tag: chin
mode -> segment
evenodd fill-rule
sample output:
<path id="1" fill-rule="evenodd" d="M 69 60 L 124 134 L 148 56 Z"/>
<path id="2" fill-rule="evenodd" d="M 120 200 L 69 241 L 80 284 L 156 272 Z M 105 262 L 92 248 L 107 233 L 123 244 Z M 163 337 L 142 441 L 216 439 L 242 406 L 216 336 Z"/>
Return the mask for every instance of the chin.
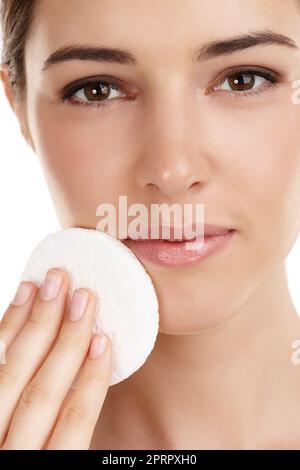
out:
<path id="1" fill-rule="evenodd" d="M 160 314 L 159 333 L 174 335 L 193 334 L 198 334 L 202 332 L 219 328 L 223 326 L 235 316 L 237 312 L 233 309 L 228 309 L 224 308 L 224 305 L 212 306 L 205 306 L 191 307 L 190 305 L 185 309 L 170 309 L 170 307 L 160 309 Z"/>

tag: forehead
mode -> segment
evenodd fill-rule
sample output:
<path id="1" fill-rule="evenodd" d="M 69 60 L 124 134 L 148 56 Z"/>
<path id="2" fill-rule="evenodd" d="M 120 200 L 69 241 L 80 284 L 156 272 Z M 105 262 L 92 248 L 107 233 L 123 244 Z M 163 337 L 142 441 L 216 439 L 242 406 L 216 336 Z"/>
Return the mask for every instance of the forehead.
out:
<path id="1" fill-rule="evenodd" d="M 246 30 L 272 28 L 284 34 L 297 34 L 299 27 L 298 18 L 296 17 L 297 5 L 295 0 L 225 0 L 87 0 L 50 0 L 37 0 L 37 7 L 30 44 L 39 44 L 39 48 L 43 48 L 49 52 L 59 48 L 64 44 L 83 42 L 94 44 L 100 43 L 118 46 L 125 45 L 135 50 L 137 55 L 139 51 L 151 54 L 151 51 L 159 51 L 161 56 L 168 55 L 174 51 L 178 54 L 185 53 L 187 49 L 202 41 L 215 40 L 228 35 L 239 34 Z"/>

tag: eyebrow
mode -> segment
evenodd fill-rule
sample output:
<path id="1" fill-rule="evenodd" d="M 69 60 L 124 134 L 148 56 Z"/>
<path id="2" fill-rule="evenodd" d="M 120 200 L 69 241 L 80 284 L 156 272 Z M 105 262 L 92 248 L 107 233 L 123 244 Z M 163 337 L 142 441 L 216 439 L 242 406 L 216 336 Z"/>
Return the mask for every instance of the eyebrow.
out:
<path id="1" fill-rule="evenodd" d="M 270 30 L 263 30 L 261 31 L 256 31 L 243 35 L 238 35 L 228 39 L 220 41 L 213 41 L 204 45 L 197 50 L 194 55 L 196 61 L 208 59 L 220 56 L 228 55 L 236 52 L 260 45 L 277 45 L 284 46 L 289 48 L 298 49 L 296 42 L 292 39 L 284 35 L 276 33 Z"/>
<path id="2" fill-rule="evenodd" d="M 51 54 L 44 63 L 43 66 L 42 71 L 46 70 L 51 66 L 61 62 L 72 60 L 80 60 L 102 62 L 106 62 L 130 65 L 136 65 L 138 62 L 136 58 L 132 52 L 128 50 L 116 48 L 91 46 L 83 46 L 75 44 L 63 47 Z"/>
<path id="3" fill-rule="evenodd" d="M 296 49 L 298 48 L 294 40 L 284 35 L 267 30 L 255 31 L 251 33 L 235 36 L 227 39 L 212 41 L 203 45 L 195 50 L 192 54 L 192 60 L 196 62 L 230 54 L 260 45 L 267 45 L 274 44 Z M 117 48 L 105 47 L 99 47 L 92 45 L 74 45 L 63 46 L 51 54 L 45 61 L 42 68 L 43 73 L 52 66 L 59 63 L 72 60 L 78 60 L 91 61 L 122 64 L 134 66 L 138 64 L 138 60 L 130 50 Z"/>

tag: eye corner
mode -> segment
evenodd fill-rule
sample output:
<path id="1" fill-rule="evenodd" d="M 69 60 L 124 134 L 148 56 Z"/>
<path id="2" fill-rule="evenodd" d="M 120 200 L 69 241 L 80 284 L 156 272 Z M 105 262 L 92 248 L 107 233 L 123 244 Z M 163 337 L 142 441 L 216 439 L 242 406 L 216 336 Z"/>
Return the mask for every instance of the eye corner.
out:
<path id="1" fill-rule="evenodd" d="M 272 70 L 257 66 L 251 66 L 243 65 L 245 66 L 232 67 L 224 71 L 217 76 L 209 87 L 205 90 L 205 95 L 220 93 L 223 95 L 229 95 L 235 97 L 248 97 L 255 96 L 271 88 L 275 87 L 282 81 L 279 74 Z M 222 89 L 222 85 L 226 84 L 226 81 L 238 76 L 247 76 L 251 76 L 252 83 L 254 83 L 252 88 L 241 90 L 231 89 L 230 83 L 227 89 Z M 256 86 L 258 78 L 264 79 L 264 84 Z"/>

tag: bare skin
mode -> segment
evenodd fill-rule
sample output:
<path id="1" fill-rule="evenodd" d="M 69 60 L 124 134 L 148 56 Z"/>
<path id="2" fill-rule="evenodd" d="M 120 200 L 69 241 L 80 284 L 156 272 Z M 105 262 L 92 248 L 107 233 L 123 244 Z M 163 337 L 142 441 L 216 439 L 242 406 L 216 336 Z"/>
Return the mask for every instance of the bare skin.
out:
<path id="1" fill-rule="evenodd" d="M 19 119 L 23 134 L 40 160 L 62 227 L 78 226 L 96 228 L 95 209 L 102 201 L 116 205 L 119 194 L 127 194 L 129 203 L 205 203 L 205 222 L 236 229 L 235 239 L 227 249 L 193 268 L 162 268 L 141 259 L 152 278 L 157 291 L 160 308 L 160 331 L 153 351 L 142 368 L 126 380 L 109 388 L 90 445 L 91 449 L 183 448 L 198 449 L 299 448 L 300 432 L 300 370 L 291 360 L 293 340 L 300 338 L 299 318 L 289 293 L 284 262 L 300 232 L 300 156 L 299 107 L 292 100 L 292 81 L 300 79 L 300 12 L 296 1 L 266 0 L 144 0 L 90 0 L 88 9 L 84 0 L 51 1 L 40 0 L 35 23 L 26 51 L 27 94 L 25 103 L 14 103 L 5 70 L 2 75 L 7 97 Z M 116 47 L 132 51 L 139 61 L 136 65 L 77 60 L 62 61 L 41 72 L 44 61 L 59 48 L 73 43 Z M 191 60 L 191 51 L 212 41 L 219 41 L 255 31 L 271 31 L 290 38 L 290 44 L 266 43 L 196 62 Z M 125 92 L 119 87 L 105 105 L 97 108 L 79 91 L 73 101 L 62 101 L 60 91 L 67 85 L 85 77 L 115 78 L 125 83 Z M 229 89 L 226 72 L 240 67 L 271 71 L 278 81 L 272 86 L 269 80 L 258 75 L 251 94 Z"/>
<path id="2" fill-rule="evenodd" d="M 99 335 L 91 335 L 97 297 L 88 289 L 75 289 L 72 300 L 68 297 L 69 281 L 68 274 L 58 267 L 48 271 L 40 289 L 35 283 L 23 282 L 21 286 L 23 290 L 18 289 L 14 298 L 8 307 L 0 323 L 0 339 L 6 346 L 5 360 L 0 367 L 0 396 L 1 400 L 0 443 L 0 450 L 41 449 L 88 449 L 108 388 L 111 376 L 112 366 L 111 343 L 107 337 L 102 353 L 99 347 Z"/>
<path id="3" fill-rule="evenodd" d="M 299 393 L 300 379 L 299 368 L 291 362 L 291 343 L 300 336 L 298 316 L 290 300 L 285 280 L 284 270 L 280 270 L 268 284 L 261 288 L 260 294 L 253 297 L 245 308 L 229 322 L 220 327 L 204 333 L 192 335 L 171 335 L 159 334 L 155 349 L 143 368 L 126 381 L 109 389 L 93 439 L 91 448 L 97 449 L 181 449 L 299 449 Z"/>

